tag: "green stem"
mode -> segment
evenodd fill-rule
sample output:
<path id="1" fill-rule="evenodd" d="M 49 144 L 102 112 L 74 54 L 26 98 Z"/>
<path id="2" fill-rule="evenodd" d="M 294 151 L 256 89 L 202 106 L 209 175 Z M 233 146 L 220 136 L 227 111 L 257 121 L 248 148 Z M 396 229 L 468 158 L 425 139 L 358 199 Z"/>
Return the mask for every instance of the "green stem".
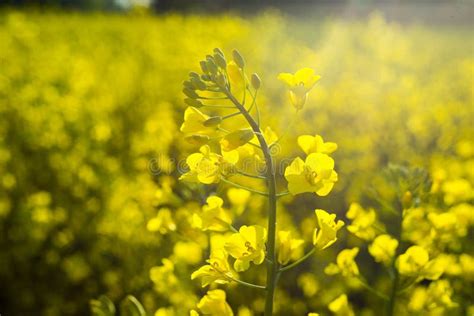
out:
<path id="1" fill-rule="evenodd" d="M 313 255 L 316 250 L 316 248 L 312 248 L 309 252 L 302 257 L 296 261 L 284 267 L 279 269 L 279 272 L 283 272 L 293 268 L 294 267 L 295 267 Z"/>
<path id="2" fill-rule="evenodd" d="M 228 180 L 223 177 L 222 176 L 220 180 L 228 184 L 238 188 L 244 189 L 250 192 L 261 195 L 266 196 L 268 196 L 269 195 L 265 192 L 260 191 L 256 190 L 253 189 L 239 184 Z"/>
<path id="3" fill-rule="evenodd" d="M 248 173 L 244 171 L 240 170 L 236 170 L 237 173 L 241 175 L 257 179 L 266 179 L 266 177 L 254 174 Z"/>
<path id="4" fill-rule="evenodd" d="M 235 282 L 242 285 L 249 287 L 260 289 L 266 289 L 266 287 L 264 286 L 258 285 L 251 283 L 250 283 L 233 278 L 229 276 L 226 276 L 226 277 Z"/>
<path id="5" fill-rule="evenodd" d="M 268 191 L 268 223 L 267 228 L 268 232 L 267 247 L 267 272 L 266 289 L 265 310 L 264 315 L 269 316 L 273 315 L 273 307 L 274 295 L 276 287 L 277 275 L 278 267 L 276 263 L 276 253 L 275 249 L 276 237 L 276 201 L 277 203 L 276 188 L 275 170 L 273 163 L 273 159 L 270 152 L 270 149 L 260 129 L 259 125 L 246 110 L 229 91 L 225 90 L 224 92 L 232 103 L 240 110 L 254 132 L 258 140 L 264 156 L 267 168 L 266 172 Z"/>
<path id="6" fill-rule="evenodd" d="M 289 191 L 283 191 L 285 192 L 277 193 L 276 196 L 279 197 L 285 196 L 289 194 Z"/>
<path id="7" fill-rule="evenodd" d="M 389 299 L 385 294 L 381 293 L 377 290 L 368 284 L 364 279 L 359 276 L 358 279 L 360 282 L 364 287 L 365 288 L 377 296 L 386 301 L 390 300 Z"/>
<path id="8" fill-rule="evenodd" d="M 295 122 L 297 118 L 297 115 L 299 111 L 297 108 L 296 113 L 292 120 L 287 126 L 284 131 L 277 140 L 270 145 L 270 149 L 271 148 L 280 142 L 286 135 L 290 129 L 291 129 Z"/>
<path id="9" fill-rule="evenodd" d="M 400 252 L 400 246 L 397 249 L 392 261 L 391 268 L 393 275 L 393 281 L 391 289 L 388 303 L 387 308 L 387 316 L 395 316 L 395 309 L 398 289 L 400 276 L 398 270 L 396 266 L 396 259 Z M 398 212 L 396 218 L 398 220 L 396 229 L 395 236 L 401 246 L 401 239 L 403 227 L 403 209 L 401 209 L 399 214 Z M 396 214 L 396 210 L 392 210 L 395 212 Z"/>

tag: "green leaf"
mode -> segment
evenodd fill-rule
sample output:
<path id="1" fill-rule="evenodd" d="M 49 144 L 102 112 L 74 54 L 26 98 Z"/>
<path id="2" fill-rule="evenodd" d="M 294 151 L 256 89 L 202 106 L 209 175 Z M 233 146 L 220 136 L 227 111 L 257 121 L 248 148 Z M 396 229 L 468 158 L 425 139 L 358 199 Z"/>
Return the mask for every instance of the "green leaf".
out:
<path id="1" fill-rule="evenodd" d="M 120 314 L 122 316 L 146 316 L 146 314 L 145 310 L 141 304 L 134 296 L 130 295 L 129 295 L 122 301 L 121 305 Z"/>
<path id="2" fill-rule="evenodd" d="M 96 316 L 115 316 L 116 310 L 116 309 L 113 303 L 107 296 L 103 295 L 98 298 L 99 299 L 94 299 L 90 300 L 89 305 L 90 305 L 91 315 Z"/>

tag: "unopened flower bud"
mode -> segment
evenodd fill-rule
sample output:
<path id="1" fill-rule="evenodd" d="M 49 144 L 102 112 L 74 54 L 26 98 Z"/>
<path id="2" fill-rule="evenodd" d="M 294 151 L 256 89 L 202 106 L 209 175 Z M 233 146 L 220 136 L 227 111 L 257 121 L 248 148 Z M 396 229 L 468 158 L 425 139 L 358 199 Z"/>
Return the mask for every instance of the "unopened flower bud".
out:
<path id="1" fill-rule="evenodd" d="M 255 73 L 253 73 L 251 77 L 251 83 L 253 88 L 256 89 L 256 90 L 260 88 L 261 84 L 261 80 L 257 74 Z"/>
<path id="2" fill-rule="evenodd" d="M 223 57 L 225 56 L 223 52 L 220 48 L 214 48 L 213 50 L 215 54 L 219 54 L 223 56 Z"/>
<path id="3" fill-rule="evenodd" d="M 233 50 L 232 55 L 233 53 L 233 59 L 239 68 L 244 68 L 245 64 L 244 58 L 242 56 L 237 50 Z"/>
<path id="4" fill-rule="evenodd" d="M 413 196 L 411 192 L 410 191 L 406 191 L 403 196 L 402 199 L 402 205 L 404 209 L 407 209 L 411 207 L 413 200 Z"/>
<path id="5" fill-rule="evenodd" d="M 218 74 L 215 79 L 216 83 L 220 86 L 225 86 L 226 84 L 226 82 L 224 76 L 222 74 Z"/>
<path id="6" fill-rule="evenodd" d="M 214 59 L 217 65 L 222 69 L 226 69 L 227 62 L 223 55 L 219 54 L 214 54 Z"/>
<path id="7" fill-rule="evenodd" d="M 254 132 L 250 129 L 242 129 L 235 131 L 228 134 L 222 138 L 220 142 L 223 151 L 230 151 L 244 145 L 250 141 L 254 136 Z"/>
<path id="8" fill-rule="evenodd" d="M 201 101 L 194 99 L 190 98 L 186 98 L 185 100 L 184 98 L 184 101 L 187 105 L 192 106 L 198 108 L 202 107 L 203 105 Z"/>
<path id="9" fill-rule="evenodd" d="M 185 139 L 188 142 L 195 145 L 203 145 L 209 142 L 210 139 L 209 136 L 205 135 L 194 134 L 192 135 L 186 136 Z"/>
<path id="10" fill-rule="evenodd" d="M 222 117 L 220 116 L 214 116 L 212 117 L 211 117 L 205 121 L 203 123 L 204 126 L 209 127 L 215 127 L 219 125 L 222 121 Z"/>
<path id="11" fill-rule="evenodd" d="M 200 61 L 200 65 L 202 72 L 207 74 L 208 72 L 209 74 L 209 70 L 208 70 L 206 61 Z"/>
<path id="12" fill-rule="evenodd" d="M 193 90 L 187 87 L 186 86 L 183 90 L 183 93 L 188 97 L 192 99 L 196 99 L 199 98 L 199 95 Z"/>
<path id="13" fill-rule="evenodd" d="M 183 87 L 186 88 L 193 90 L 194 90 L 194 85 L 189 81 L 184 81 L 183 83 Z"/>
<path id="14" fill-rule="evenodd" d="M 213 59 L 208 57 L 206 61 L 206 66 L 210 74 L 215 74 L 219 71 L 218 70 L 217 66 Z"/>
<path id="15" fill-rule="evenodd" d="M 200 90 L 205 90 L 207 89 L 207 85 L 199 78 L 192 78 L 191 81 L 191 83 L 195 89 Z"/>
<path id="16" fill-rule="evenodd" d="M 200 75 L 198 73 L 194 72 L 190 72 L 189 75 L 190 78 L 195 78 L 199 79 L 200 77 Z"/>

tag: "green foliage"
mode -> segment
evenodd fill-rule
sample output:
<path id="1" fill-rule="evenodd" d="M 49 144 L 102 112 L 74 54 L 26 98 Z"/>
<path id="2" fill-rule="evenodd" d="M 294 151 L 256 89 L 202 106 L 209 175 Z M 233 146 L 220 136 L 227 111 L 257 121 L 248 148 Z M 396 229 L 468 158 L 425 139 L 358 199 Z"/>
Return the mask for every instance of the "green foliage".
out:
<path id="1" fill-rule="evenodd" d="M 116 311 L 115 306 L 111 300 L 106 296 L 102 295 L 98 299 L 94 299 L 90 301 L 90 306 L 91 314 L 94 316 L 115 316 Z"/>

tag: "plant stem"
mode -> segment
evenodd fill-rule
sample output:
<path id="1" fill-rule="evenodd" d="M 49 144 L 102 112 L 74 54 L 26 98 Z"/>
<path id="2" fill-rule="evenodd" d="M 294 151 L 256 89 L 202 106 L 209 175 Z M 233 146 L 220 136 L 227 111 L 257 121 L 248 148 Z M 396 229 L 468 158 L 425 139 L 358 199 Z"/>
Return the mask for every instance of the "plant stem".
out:
<path id="1" fill-rule="evenodd" d="M 399 246 L 397 249 L 392 261 L 391 267 L 394 276 L 389 298 L 387 310 L 387 316 L 391 316 L 395 315 L 395 308 L 399 283 L 400 276 L 398 270 L 396 266 L 396 259 L 400 253 L 400 249 L 403 226 L 403 209 L 401 209 L 396 218 L 397 224 L 395 235 L 396 238 L 399 242 Z"/>
<path id="2" fill-rule="evenodd" d="M 390 300 L 389 299 L 385 294 L 381 293 L 377 290 L 368 284 L 363 278 L 359 276 L 358 279 L 360 282 L 364 287 L 365 288 L 380 298 L 386 301 Z"/>
<path id="3" fill-rule="evenodd" d="M 312 248 L 309 252 L 302 257 L 296 261 L 280 269 L 279 268 L 279 272 L 283 272 L 288 270 L 298 265 L 302 262 L 308 258 L 312 255 L 313 255 L 316 250 L 316 248 Z"/>
<path id="4" fill-rule="evenodd" d="M 266 289 L 266 287 L 264 286 L 254 284 L 243 281 L 227 276 L 229 279 L 239 284 L 249 287 L 260 289 Z"/>
<path id="5" fill-rule="evenodd" d="M 240 110 L 252 129 L 258 140 L 264 156 L 267 168 L 266 173 L 268 192 L 268 223 L 267 228 L 268 232 L 267 245 L 267 272 L 266 289 L 265 310 L 264 315 L 269 316 L 273 315 L 273 306 L 274 294 L 276 286 L 278 265 L 277 265 L 275 248 L 276 232 L 276 202 L 277 198 L 276 193 L 276 188 L 275 169 L 273 165 L 273 159 L 270 152 L 270 149 L 260 129 L 259 125 L 245 108 L 229 91 L 225 90 L 224 92 L 236 107 Z"/>
<path id="6" fill-rule="evenodd" d="M 246 186 L 244 186 L 226 179 L 223 177 L 221 177 L 221 181 L 233 186 L 239 188 L 246 190 L 253 193 L 265 196 L 267 196 L 269 195 L 265 192 L 260 191 L 256 190 L 253 189 Z"/>

